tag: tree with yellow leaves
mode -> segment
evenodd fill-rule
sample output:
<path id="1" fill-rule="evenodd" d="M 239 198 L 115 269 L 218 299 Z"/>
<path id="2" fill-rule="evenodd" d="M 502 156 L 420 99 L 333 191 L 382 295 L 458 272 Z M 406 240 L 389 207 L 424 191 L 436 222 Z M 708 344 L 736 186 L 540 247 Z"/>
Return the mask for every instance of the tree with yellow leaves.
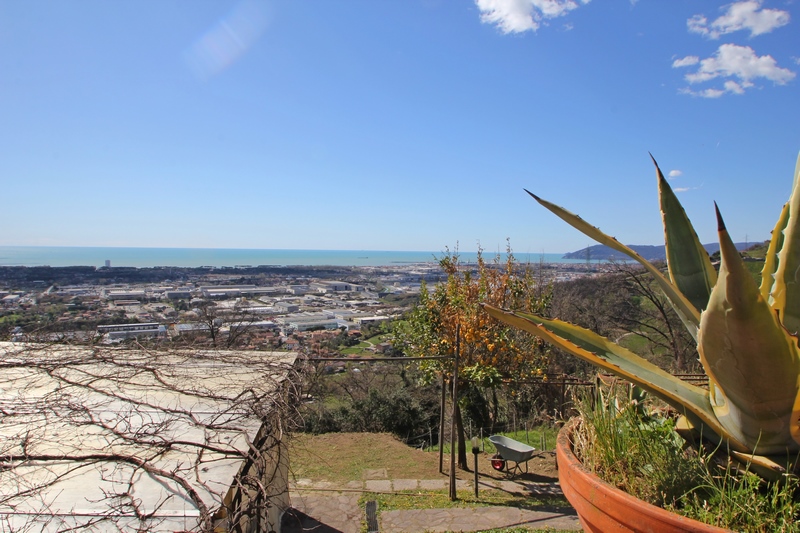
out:
<path id="1" fill-rule="evenodd" d="M 496 419 L 498 406 L 496 387 L 505 381 L 515 381 L 541 374 L 547 362 L 547 354 L 541 343 L 533 337 L 493 319 L 481 309 L 481 303 L 535 313 L 545 313 L 549 304 L 549 288 L 537 282 L 534 270 L 530 266 L 518 264 L 509 246 L 504 262 L 499 254 L 493 261 L 487 262 L 479 250 L 476 264 L 462 264 L 457 252 L 447 251 L 439 262 L 447 278 L 430 291 L 423 284 L 419 304 L 396 330 L 396 336 L 409 356 L 454 356 L 458 339 L 459 349 L 459 399 L 455 413 L 459 445 L 458 463 L 460 468 L 467 469 L 466 440 L 461 410 L 466 407 L 489 409 L 489 419 Z M 449 361 L 428 361 L 419 365 L 431 381 L 442 375 L 451 387 L 453 364 Z"/>

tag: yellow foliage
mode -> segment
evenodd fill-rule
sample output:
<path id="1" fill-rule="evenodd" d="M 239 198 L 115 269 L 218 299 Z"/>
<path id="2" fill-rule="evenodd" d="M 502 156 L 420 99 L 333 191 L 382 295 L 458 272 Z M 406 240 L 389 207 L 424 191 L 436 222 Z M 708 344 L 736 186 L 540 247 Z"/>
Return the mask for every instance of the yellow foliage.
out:
<path id="1" fill-rule="evenodd" d="M 504 263 L 499 256 L 488 263 L 479 252 L 476 264 L 464 265 L 460 263 L 457 253 L 447 253 L 439 262 L 447 277 L 446 281 L 436 286 L 430 294 L 425 289 L 421 296 L 421 313 L 412 314 L 410 321 L 417 320 L 409 330 L 417 332 L 415 337 L 409 339 L 417 355 L 454 355 L 458 335 L 461 365 L 494 367 L 504 377 L 519 377 L 546 364 L 546 348 L 535 338 L 492 319 L 481 307 L 480 303 L 490 303 L 496 306 L 512 308 L 545 315 L 549 299 L 549 289 L 536 286 L 533 271 L 518 264 L 509 249 Z M 428 367 L 439 372 L 448 372 L 449 364 L 444 362 Z"/>

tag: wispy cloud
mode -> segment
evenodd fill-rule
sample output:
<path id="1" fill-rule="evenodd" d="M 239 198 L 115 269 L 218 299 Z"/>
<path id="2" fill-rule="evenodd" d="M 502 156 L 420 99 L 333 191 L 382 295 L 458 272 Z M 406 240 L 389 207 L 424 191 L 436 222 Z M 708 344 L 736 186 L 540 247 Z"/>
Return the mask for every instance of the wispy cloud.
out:
<path id="1" fill-rule="evenodd" d="M 688 19 L 687 25 L 690 32 L 699 34 L 712 39 L 717 39 L 722 35 L 744 30 L 750 31 L 751 37 L 770 32 L 789 23 L 790 17 L 789 12 L 775 9 L 762 9 L 762 0 L 743 0 L 724 6 L 725 13 L 710 23 L 704 15 L 698 14 Z"/>
<path id="2" fill-rule="evenodd" d="M 668 174 L 668 178 L 673 179 L 678 177 L 682 175 L 684 173 L 680 170 L 674 169 L 676 170 L 671 170 Z"/>
<path id="3" fill-rule="evenodd" d="M 685 80 L 690 84 L 702 83 L 717 79 L 724 79 L 722 88 L 713 88 L 696 91 L 689 88 L 681 89 L 682 93 L 709 98 L 717 98 L 727 93 L 738 94 L 743 94 L 745 90 L 755 86 L 754 81 L 761 78 L 771 81 L 777 85 L 782 85 L 795 78 L 796 74 L 791 70 L 779 67 L 775 59 L 768 55 L 758 56 L 752 48 L 733 44 L 723 44 L 718 49 L 714 56 L 698 61 L 692 56 L 673 61 L 673 68 L 678 68 L 700 64 L 695 71 L 685 75 Z"/>
<path id="4" fill-rule="evenodd" d="M 698 56 L 687 56 L 683 58 L 673 61 L 672 67 L 675 68 L 689 66 L 697 64 L 700 60 Z"/>
<path id="5" fill-rule="evenodd" d="M 481 21 L 488 24 L 492 24 L 499 28 L 503 33 L 519 33 L 527 31 L 536 31 L 542 24 L 546 24 L 546 20 L 561 17 L 578 8 L 582 4 L 587 4 L 591 0 L 474 0 L 481 13 Z"/>
<path id="6" fill-rule="evenodd" d="M 704 184 L 701 183 L 699 186 L 691 187 L 677 187 L 673 188 L 673 192 L 676 193 L 684 193 L 688 191 L 697 190 L 702 189 Z"/>

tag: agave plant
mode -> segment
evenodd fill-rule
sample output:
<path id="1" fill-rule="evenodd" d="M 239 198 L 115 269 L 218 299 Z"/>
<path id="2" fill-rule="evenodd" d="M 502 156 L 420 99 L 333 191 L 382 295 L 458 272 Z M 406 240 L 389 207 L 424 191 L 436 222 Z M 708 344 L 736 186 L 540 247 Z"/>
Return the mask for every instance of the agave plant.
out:
<path id="1" fill-rule="evenodd" d="M 791 197 L 783 209 L 772 233 L 759 286 L 747 270 L 729 235 L 716 205 L 721 261 L 717 273 L 678 200 L 655 162 L 667 254 L 668 276 L 628 247 L 586 222 L 578 216 L 527 191 L 539 203 L 586 235 L 638 261 L 650 272 L 697 343 L 701 363 L 709 378 L 709 390 L 680 380 L 630 351 L 584 328 L 562 321 L 485 306 L 490 315 L 533 334 L 598 367 L 630 381 L 664 400 L 682 413 L 690 425 L 727 446 L 733 456 L 757 467 L 762 474 L 773 475 L 785 472 L 787 464 L 800 453 L 800 355 L 797 333 L 800 328 L 800 161 L 798 157 Z"/>

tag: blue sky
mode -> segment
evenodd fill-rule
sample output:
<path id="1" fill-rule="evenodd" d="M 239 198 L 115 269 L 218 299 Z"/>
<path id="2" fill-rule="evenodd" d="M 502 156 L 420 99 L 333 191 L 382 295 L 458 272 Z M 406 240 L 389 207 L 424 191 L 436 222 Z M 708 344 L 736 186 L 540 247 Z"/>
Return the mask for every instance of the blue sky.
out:
<path id="1" fill-rule="evenodd" d="M 508 238 L 517 252 L 569 252 L 593 243 L 533 202 L 523 188 L 568 208 L 628 244 L 657 244 L 663 241 L 650 151 L 671 179 L 703 242 L 716 240 L 713 201 L 718 202 L 735 241 L 766 239 L 788 194 L 800 143 L 800 2 L 789 0 L 718 2 L 697 0 L 441 0 L 79 1 L 0 1 L 0 245 L 46 245 L 399 250 L 502 249 Z"/>

